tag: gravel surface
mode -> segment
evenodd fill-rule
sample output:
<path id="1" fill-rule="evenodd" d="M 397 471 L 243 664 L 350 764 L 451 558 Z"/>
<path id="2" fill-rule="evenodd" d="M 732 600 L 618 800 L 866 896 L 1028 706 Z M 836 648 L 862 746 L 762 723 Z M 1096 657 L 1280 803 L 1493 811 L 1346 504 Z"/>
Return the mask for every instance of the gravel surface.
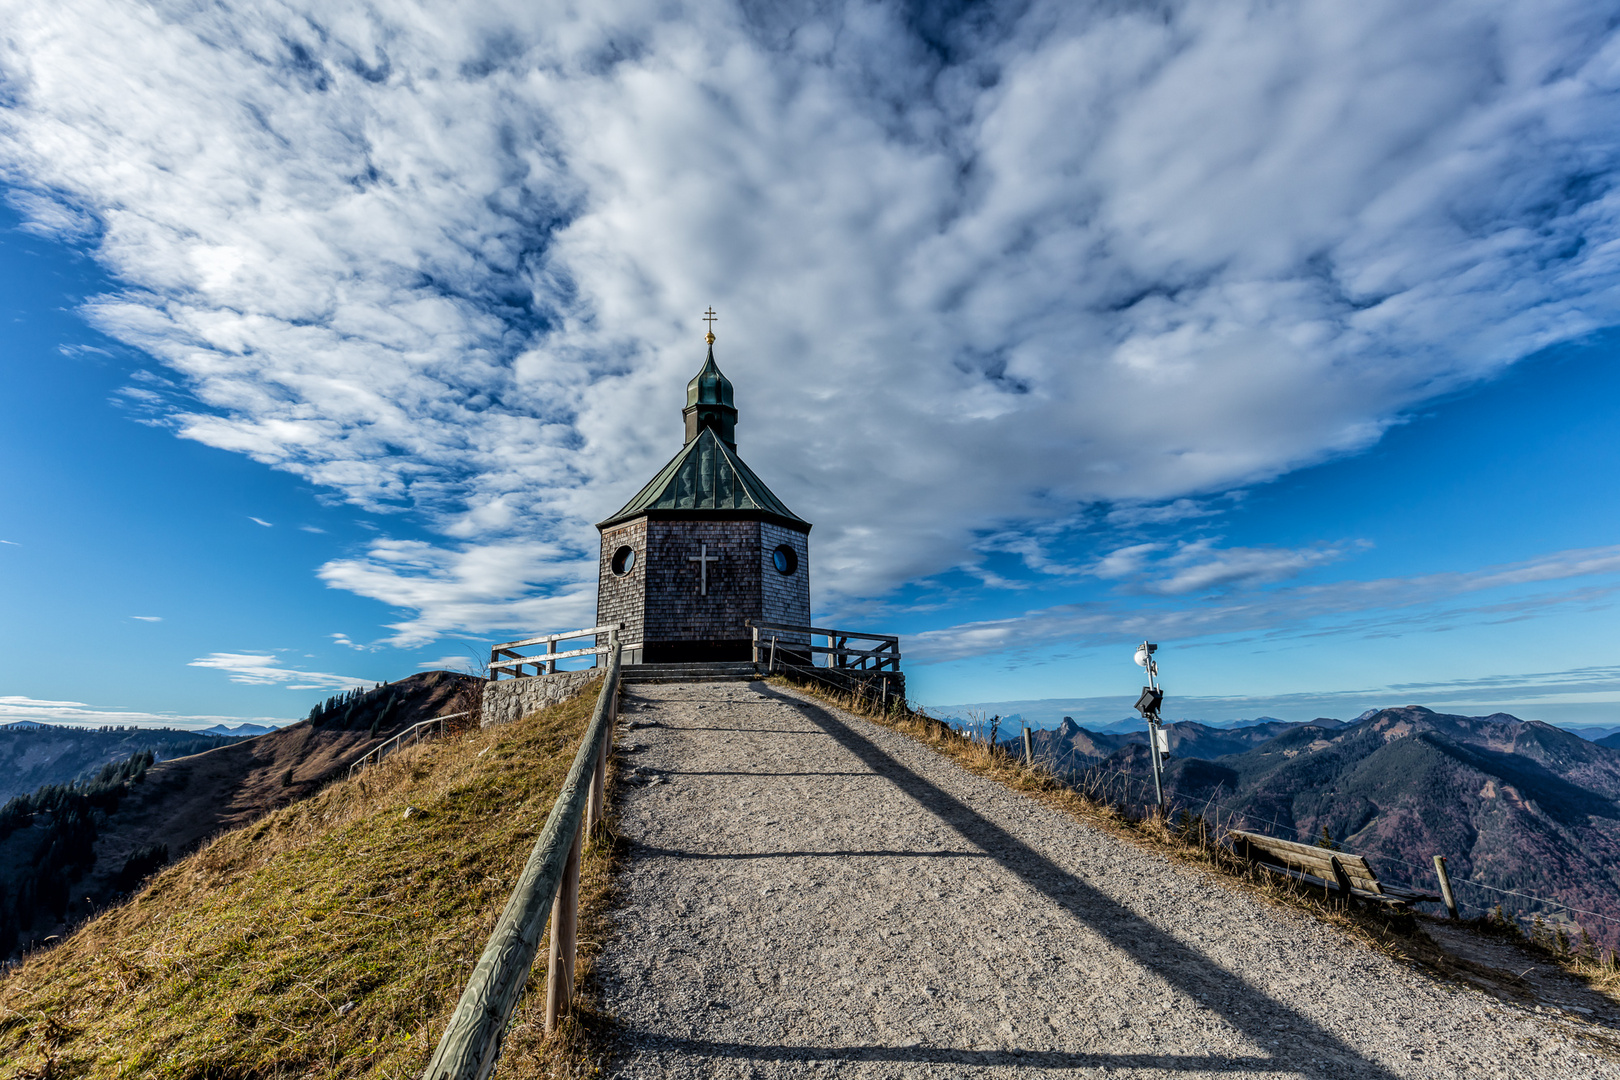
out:
<path id="1" fill-rule="evenodd" d="M 1556 1010 L 1536 1013 L 1423 976 L 1302 915 L 1272 908 L 1206 874 L 1124 843 L 964 770 L 907 737 L 786 690 L 739 682 L 637 686 L 626 692 L 620 762 L 632 778 L 621 802 L 623 829 L 631 844 L 616 940 L 600 958 L 606 1005 L 622 1024 L 616 1072 L 633 1077 L 828 1075 L 852 1076 L 1505 1077 L 1620 1077 L 1597 1029 Z"/>

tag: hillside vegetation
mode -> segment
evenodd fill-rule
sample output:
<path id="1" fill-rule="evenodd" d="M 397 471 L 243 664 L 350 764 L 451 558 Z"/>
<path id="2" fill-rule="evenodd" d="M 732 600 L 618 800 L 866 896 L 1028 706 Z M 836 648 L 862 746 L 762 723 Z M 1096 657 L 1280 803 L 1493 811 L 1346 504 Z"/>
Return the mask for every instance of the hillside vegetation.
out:
<path id="1" fill-rule="evenodd" d="M 275 808 L 303 799 L 347 771 L 348 764 L 384 739 L 414 722 L 469 707 L 481 681 L 448 672 L 426 672 L 367 691 L 347 692 L 313 708 L 309 719 L 249 740 L 192 740 L 206 750 L 172 760 L 156 760 L 148 750 L 76 786 L 50 786 L 10 801 L 0 811 L 0 961 L 68 931 L 91 913 L 119 901 L 148 873 L 229 828 L 246 825 Z M 23 732 L 58 739 L 57 733 Z"/>
<path id="2" fill-rule="evenodd" d="M 1349 850 L 1372 856 L 1380 876 L 1433 888 L 1432 855 L 1445 854 L 1453 879 L 1534 894 L 1620 921 L 1620 751 L 1547 725 L 1510 716 L 1464 717 L 1415 706 L 1380 711 L 1349 725 L 1329 720 L 1285 727 L 1243 749 L 1225 741 L 1249 731 L 1207 734 L 1194 724 L 1170 724 L 1172 752 L 1166 775 L 1167 793 L 1176 806 L 1273 835 L 1312 843 L 1325 832 Z M 1108 738 L 1062 729 L 1037 736 L 1037 754 L 1066 774 L 1086 773 L 1106 790 L 1118 779 L 1137 803 L 1151 799 L 1150 765 L 1143 735 L 1113 749 Z M 1458 896 L 1476 915 L 1502 900 L 1508 910 L 1567 919 L 1558 909 L 1461 885 Z M 1620 946 L 1615 923 L 1587 917 L 1580 926 L 1610 949 Z"/>
<path id="3" fill-rule="evenodd" d="M 233 743 L 232 737 L 189 731 L 161 728 L 107 727 L 93 728 L 46 724 L 35 727 L 0 727 L 0 804 L 50 785 L 66 785 L 93 777 L 104 765 L 122 763 L 140 752 L 149 751 L 157 762 L 195 754 Z"/>
<path id="4" fill-rule="evenodd" d="M 56 948 L 33 954 L 0 980 L 0 1080 L 27 1077 L 414 1077 L 421 1073 L 565 778 L 596 697 L 594 685 L 586 694 L 505 727 L 470 731 L 390 756 L 384 763 L 219 838 L 160 873 L 131 901 L 97 917 Z M 509 1038 L 502 1075 L 526 1076 L 543 974 L 543 960 Z M 587 880 L 601 860 L 593 848 L 587 855 Z"/>

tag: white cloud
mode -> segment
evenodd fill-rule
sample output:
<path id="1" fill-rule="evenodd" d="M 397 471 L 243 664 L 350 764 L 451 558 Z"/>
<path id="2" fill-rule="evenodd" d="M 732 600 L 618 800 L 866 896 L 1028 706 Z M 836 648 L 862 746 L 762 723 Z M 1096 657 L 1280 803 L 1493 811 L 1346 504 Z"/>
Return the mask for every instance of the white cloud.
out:
<path id="1" fill-rule="evenodd" d="M 1161 546 L 1151 544 L 1122 549 L 1102 560 L 1108 571 L 1098 570 L 1099 576 L 1119 578 L 1133 571 L 1124 571 L 1119 555 L 1132 553 L 1135 564 L 1132 569 L 1144 577 L 1141 587 L 1148 591 L 1166 595 L 1179 595 L 1237 586 L 1251 586 L 1279 581 L 1342 558 L 1346 552 L 1343 547 L 1322 545 L 1301 549 L 1262 547 L 1217 548 L 1211 539 L 1182 542 L 1155 569 L 1169 569 L 1169 576 L 1156 576 L 1144 566 L 1144 556 Z"/>
<path id="2" fill-rule="evenodd" d="M 213 653 L 206 657 L 194 659 L 188 666 L 225 671 L 232 682 L 250 685 L 284 685 L 289 689 L 344 689 L 373 686 L 373 680 L 328 673 L 311 672 L 283 667 L 279 658 L 271 654 L 255 653 Z"/>
<path id="3" fill-rule="evenodd" d="M 1117 580 L 1136 576 L 1141 573 L 1153 554 L 1163 550 L 1165 545 L 1158 543 L 1140 543 L 1117 549 L 1098 560 L 1090 570 L 1095 576 L 1108 580 Z"/>
<path id="4" fill-rule="evenodd" d="M 451 654 L 430 661 L 418 662 L 417 668 L 423 670 L 443 670 L 476 674 L 482 674 L 486 665 L 481 658 L 476 658 L 468 654 L 457 655 Z"/>
<path id="5" fill-rule="evenodd" d="M 11 546 L 23 546 L 16 542 L 8 540 L 0 540 L 0 544 L 5 544 Z"/>
<path id="6" fill-rule="evenodd" d="M 161 622 L 163 617 L 149 616 L 130 616 L 131 619 L 139 621 L 150 622 Z"/>
<path id="7" fill-rule="evenodd" d="M 23 696 L 0 696 L 0 724 L 28 721 L 53 724 L 93 727 L 104 725 L 146 727 L 166 727 L 188 729 L 208 727 L 218 723 L 234 725 L 249 722 L 265 725 L 278 725 L 294 722 L 289 718 L 154 713 L 118 707 L 97 707 L 82 702 L 35 699 Z"/>
<path id="8" fill-rule="evenodd" d="M 308 525 L 299 526 L 300 530 L 314 534 L 325 534 L 326 530 L 319 527 Z"/>
<path id="9" fill-rule="evenodd" d="M 1146 597 L 1055 606 L 1001 619 L 980 621 L 910 635 L 906 643 L 906 657 L 931 662 L 1006 651 L 1027 652 L 1045 649 L 1059 642 L 1083 645 L 1144 639 L 1189 641 L 1216 636 L 1300 637 L 1353 633 L 1380 637 L 1463 623 L 1515 620 L 1558 609 L 1609 603 L 1618 585 L 1594 585 L 1537 592 L 1532 587 L 1582 578 L 1620 574 L 1620 546 L 1555 552 L 1535 559 L 1473 571 L 1235 591 L 1194 605 L 1158 606 Z M 1495 589 L 1519 589 L 1494 602 L 1461 608 L 1440 607 L 1414 612 L 1421 605 L 1436 605 Z M 1169 594 L 1172 578 L 1149 590 Z M 1232 560 L 1241 571 L 1247 558 Z M 1216 572 L 1209 584 L 1222 584 Z"/>
<path id="10" fill-rule="evenodd" d="M 418 646 L 461 628 L 562 628 L 594 625 L 596 564 L 584 567 L 568 559 L 560 546 L 535 542 L 473 545 L 452 550 L 417 541 L 380 540 L 373 543 L 364 557 L 330 561 L 319 569 L 320 576 L 331 586 L 376 599 L 410 614 L 388 627 L 396 632 L 389 642 L 403 647 Z"/>
<path id="11" fill-rule="evenodd" d="M 1123 528 L 1145 525 L 1161 525 L 1183 520 L 1219 515 L 1220 510 L 1191 499 L 1181 498 L 1164 504 L 1154 505 L 1136 504 L 1116 507 L 1106 514 L 1107 523 Z"/>
<path id="12" fill-rule="evenodd" d="M 791 507 L 815 523 L 818 608 L 974 561 L 981 535 L 1064 519 L 1089 500 L 1120 501 L 1123 526 L 1203 513 L 1197 499 L 1370 444 L 1409 407 L 1489 375 L 1542 346 L 1617 322 L 1620 47 L 1600 5 L 1560 2 L 1139 6 L 989 5 L 934 31 L 949 47 L 929 48 L 900 6 L 835 4 L 792 14 L 701 3 L 451 5 L 248 3 L 163 7 L 70 0 L 12 4 L 1 49 L 0 170 L 36 231 L 93 242 L 128 288 L 87 308 L 103 331 L 153 354 L 185 388 L 144 402 L 180 434 L 292 472 L 372 510 L 415 509 L 447 539 L 406 552 L 387 541 L 322 569 L 327 582 L 401 607 L 396 644 L 498 625 L 552 627 L 589 621 L 597 521 L 635 491 L 678 445 L 680 389 L 700 361 L 698 311 L 721 311 L 719 360 L 738 385 L 741 450 Z M 1260 555 L 1189 563 L 1164 588 L 1202 588 L 1289 570 Z M 518 572 L 500 584 L 479 568 L 486 559 Z"/>
<path id="13" fill-rule="evenodd" d="M 273 523 L 268 522 L 256 517 L 250 515 L 247 519 L 261 526 L 269 528 L 269 527 L 273 527 Z"/>

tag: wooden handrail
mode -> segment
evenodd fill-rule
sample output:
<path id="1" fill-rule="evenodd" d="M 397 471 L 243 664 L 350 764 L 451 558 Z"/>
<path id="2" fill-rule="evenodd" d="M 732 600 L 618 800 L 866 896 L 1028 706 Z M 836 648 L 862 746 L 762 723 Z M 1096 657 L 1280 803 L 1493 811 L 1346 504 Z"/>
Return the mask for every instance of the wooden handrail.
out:
<path id="1" fill-rule="evenodd" d="M 607 633 L 624 628 L 622 623 L 614 623 L 578 630 L 542 636 L 518 641 L 502 643 L 492 647 L 496 650 L 508 650 L 588 636 Z"/>
<path id="2" fill-rule="evenodd" d="M 442 734 L 443 722 L 469 715 L 469 711 L 455 713 L 431 718 L 412 725 L 390 739 L 368 751 L 352 762 L 349 768 L 349 775 L 353 776 L 356 771 L 367 764 L 378 764 L 391 748 L 398 749 L 398 744 L 408 736 L 415 735 L 425 728 L 438 725 Z"/>
<path id="3" fill-rule="evenodd" d="M 900 639 L 895 635 L 890 635 L 831 629 L 812 626 L 770 623 L 747 620 L 745 625 L 769 631 L 793 632 L 824 636 L 834 636 L 844 638 L 853 638 L 865 640 L 879 640 L 893 643 L 897 645 Z"/>
<path id="4" fill-rule="evenodd" d="M 841 630 L 811 626 L 769 623 L 747 620 L 745 624 L 752 630 L 753 661 L 756 665 L 762 662 L 762 652 L 769 648 L 773 651 L 781 643 L 777 635 L 787 633 L 808 637 L 821 636 L 828 638 L 826 646 L 794 642 L 787 643 L 795 652 L 828 655 L 830 667 L 843 669 L 851 659 L 859 660 L 859 666 L 851 670 L 891 671 L 898 672 L 901 658 L 898 636 Z M 848 647 L 849 639 L 881 642 L 875 648 L 865 649 Z M 762 635 L 762 631 L 772 633 L 768 645 Z M 865 666 L 869 659 L 875 665 L 869 669 Z"/>
<path id="5" fill-rule="evenodd" d="M 489 665 L 492 670 L 496 668 L 519 667 L 531 664 L 541 664 L 586 655 L 605 655 L 610 647 L 600 646 L 544 654 L 532 657 L 513 656 L 507 659 L 494 661 Z"/>
<path id="6" fill-rule="evenodd" d="M 548 1033 L 567 1011 L 572 996 L 577 924 L 578 862 L 583 840 L 601 816 L 605 789 L 605 759 L 610 747 L 616 713 L 622 649 L 614 629 L 605 676 L 589 725 L 559 795 L 493 933 L 476 966 L 424 1075 L 424 1080 L 485 1080 L 495 1068 L 504 1031 L 516 1006 L 539 949 L 540 934 L 552 916 L 552 950 L 547 982 L 546 1026 Z"/>
<path id="7" fill-rule="evenodd" d="M 546 635 L 492 646 L 489 665 L 489 677 L 494 681 L 504 671 L 515 677 L 522 677 L 524 667 L 532 664 L 538 673 L 552 674 L 556 672 L 556 661 L 590 655 L 599 656 L 606 655 L 612 646 L 598 646 L 562 651 L 557 650 L 557 643 L 561 641 L 598 636 L 602 634 L 615 634 L 624 628 L 623 622 Z M 548 648 L 544 654 L 532 657 L 524 657 L 514 650 L 542 644 Z"/>

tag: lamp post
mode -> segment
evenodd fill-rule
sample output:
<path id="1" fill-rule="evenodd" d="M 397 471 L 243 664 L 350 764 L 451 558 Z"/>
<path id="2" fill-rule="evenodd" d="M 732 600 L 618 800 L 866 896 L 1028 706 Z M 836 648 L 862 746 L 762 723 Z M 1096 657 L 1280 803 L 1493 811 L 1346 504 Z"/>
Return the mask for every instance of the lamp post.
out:
<path id="1" fill-rule="evenodd" d="M 1164 695 L 1157 682 L 1157 665 L 1154 655 L 1158 645 L 1144 641 L 1137 649 L 1134 658 L 1137 665 L 1145 669 L 1149 685 L 1144 688 L 1135 706 L 1149 724 L 1149 745 L 1157 805 L 1162 815 L 1165 803 L 1162 774 L 1163 769 L 1161 751 L 1168 751 L 1168 738 L 1162 727 L 1160 708 Z"/>

